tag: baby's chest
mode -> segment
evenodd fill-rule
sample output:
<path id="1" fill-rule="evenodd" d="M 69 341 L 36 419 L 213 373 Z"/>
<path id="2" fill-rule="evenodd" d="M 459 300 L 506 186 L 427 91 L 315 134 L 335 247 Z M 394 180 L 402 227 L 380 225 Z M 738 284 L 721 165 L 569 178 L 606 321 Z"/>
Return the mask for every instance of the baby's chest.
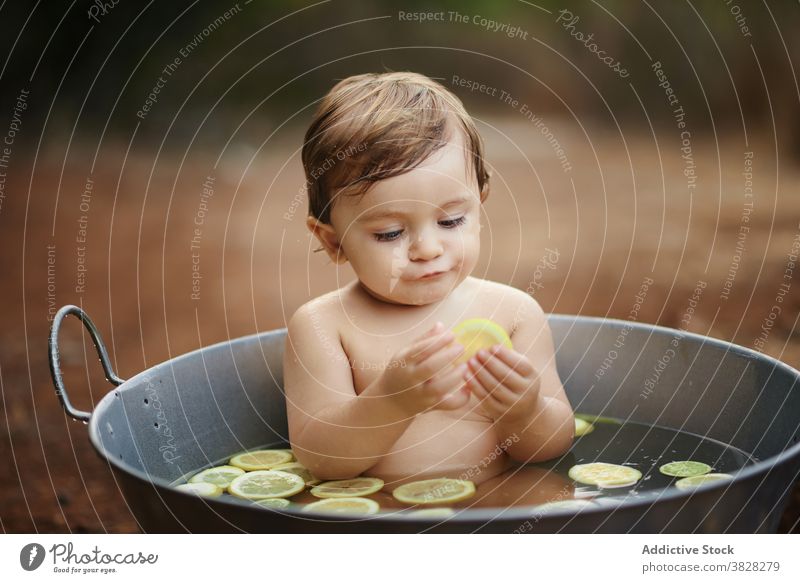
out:
<path id="1" fill-rule="evenodd" d="M 352 372 L 355 392 L 359 394 L 382 374 L 385 370 L 393 365 L 393 357 L 409 344 L 413 340 L 403 341 L 395 338 L 391 339 L 347 337 L 343 334 L 342 341 Z"/>

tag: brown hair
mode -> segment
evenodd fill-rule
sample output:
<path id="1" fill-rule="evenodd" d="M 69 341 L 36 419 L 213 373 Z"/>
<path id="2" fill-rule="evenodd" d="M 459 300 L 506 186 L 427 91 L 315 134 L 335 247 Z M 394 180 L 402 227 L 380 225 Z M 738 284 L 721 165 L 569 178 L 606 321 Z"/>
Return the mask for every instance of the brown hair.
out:
<path id="1" fill-rule="evenodd" d="M 371 73 L 352 76 L 337 83 L 323 98 L 306 133 L 302 153 L 309 203 L 309 214 L 323 223 L 330 224 L 331 209 L 336 195 L 364 195 L 375 182 L 408 172 L 448 142 L 454 126 L 463 132 L 468 167 L 475 170 L 482 203 L 488 194 L 490 172 L 484 164 L 482 140 L 472 120 L 459 99 L 442 85 L 424 75 L 411 72 L 390 72 L 381 74 Z"/>

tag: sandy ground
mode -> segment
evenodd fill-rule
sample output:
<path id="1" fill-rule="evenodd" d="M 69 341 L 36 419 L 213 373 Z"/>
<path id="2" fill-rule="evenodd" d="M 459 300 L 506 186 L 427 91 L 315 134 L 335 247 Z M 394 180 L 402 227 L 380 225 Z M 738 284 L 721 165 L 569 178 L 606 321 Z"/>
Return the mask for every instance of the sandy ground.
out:
<path id="1" fill-rule="evenodd" d="M 65 417 L 53 392 L 46 358 L 48 315 L 64 303 L 83 305 L 103 333 L 118 374 L 124 378 L 181 353 L 225 339 L 281 327 L 302 302 L 353 279 L 349 266 L 335 268 L 314 249 L 303 223 L 306 211 L 300 163 L 295 153 L 301 138 L 293 134 L 263 152 L 232 147 L 219 157 L 203 148 L 154 158 L 153 149 L 127 152 L 127 144 L 104 144 L 92 173 L 93 148 L 74 145 L 67 156 L 55 146 L 33 159 L 16 158 L 0 214 L 0 237 L 3 243 L 0 373 L 4 429 L 0 434 L 0 462 L 5 486 L 0 492 L 0 519 L 5 532 L 132 532 L 138 530 L 107 465 L 94 454 L 83 425 Z M 693 183 L 676 134 L 667 127 L 655 139 L 648 133 L 550 123 L 568 153 L 569 172 L 546 139 L 518 120 L 498 119 L 484 130 L 489 160 L 494 167 L 493 191 L 485 206 L 482 258 L 475 275 L 531 290 L 546 311 L 626 318 L 644 277 L 653 278 L 639 321 L 679 327 L 698 280 L 707 286 L 687 329 L 754 348 L 778 295 L 800 218 L 799 170 L 776 157 L 771 140 L 752 135 L 748 146 L 736 135 L 692 141 Z M 75 406 L 89 410 L 110 390 L 76 322 L 70 321 L 61 339 L 66 381 Z M 762 351 L 800 368 L 800 337 L 796 334 L 800 285 L 795 274 Z M 796 500 L 784 517 L 782 529 L 797 528 L 800 506 Z M 747 151 L 752 151 L 752 199 L 745 196 Z M 555 269 L 537 267 L 549 248 L 559 252 Z M 750 227 L 737 252 L 737 239 L 743 226 Z M 193 290 L 193 273 L 201 273 L 197 290 Z M 203 194 L 204 182 L 214 190 Z"/>

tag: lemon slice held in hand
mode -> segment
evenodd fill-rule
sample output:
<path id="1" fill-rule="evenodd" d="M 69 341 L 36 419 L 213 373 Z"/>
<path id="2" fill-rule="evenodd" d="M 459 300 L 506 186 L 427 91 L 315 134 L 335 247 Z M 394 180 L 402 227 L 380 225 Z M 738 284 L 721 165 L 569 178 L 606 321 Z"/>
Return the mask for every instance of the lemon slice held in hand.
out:
<path id="1" fill-rule="evenodd" d="M 305 484 L 303 478 L 295 474 L 286 472 L 269 470 L 260 470 L 246 473 L 234 479 L 228 488 L 230 494 L 242 498 L 253 500 L 258 500 L 274 498 L 288 498 L 304 490 Z"/>
<path id="2" fill-rule="evenodd" d="M 472 481 L 446 478 L 437 478 L 412 482 L 397 487 L 393 492 L 394 498 L 403 503 L 424 505 L 454 503 L 472 497 L 475 493 L 475 485 Z"/>
<path id="3" fill-rule="evenodd" d="M 327 498 L 305 505 L 302 509 L 303 512 L 319 512 L 341 514 L 374 514 L 378 512 L 380 508 L 379 504 L 373 500 L 367 498 L 357 497 L 344 497 L 340 498 Z"/>
<path id="4" fill-rule="evenodd" d="M 272 469 L 274 466 L 293 461 L 294 457 L 290 452 L 284 449 L 277 449 L 275 450 L 260 450 L 241 453 L 231 458 L 229 464 L 246 471 L 265 470 Z"/>
<path id="5" fill-rule="evenodd" d="M 475 318 L 462 321 L 452 329 L 456 342 L 464 346 L 465 350 L 455 362 L 459 364 L 466 362 L 481 349 L 488 349 L 497 344 L 501 344 L 511 349 L 513 345 L 506 331 L 498 324 L 490 320 L 482 318 Z"/>
<path id="6" fill-rule="evenodd" d="M 376 492 L 382 489 L 384 485 L 384 481 L 378 478 L 368 477 L 358 477 L 352 479 L 329 481 L 323 483 L 316 486 L 311 489 L 311 494 L 319 498 L 346 498 L 367 496 Z"/>

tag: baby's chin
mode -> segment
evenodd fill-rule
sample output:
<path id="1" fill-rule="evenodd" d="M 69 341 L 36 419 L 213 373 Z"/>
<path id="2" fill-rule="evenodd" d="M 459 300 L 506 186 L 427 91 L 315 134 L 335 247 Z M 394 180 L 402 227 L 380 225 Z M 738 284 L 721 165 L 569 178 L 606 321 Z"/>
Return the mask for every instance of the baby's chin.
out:
<path id="1" fill-rule="evenodd" d="M 425 281 L 413 281 L 399 280 L 388 289 L 380 289 L 376 290 L 362 281 L 362 285 L 371 295 L 385 302 L 398 305 L 417 306 L 423 306 L 438 302 L 444 299 L 452 293 L 459 282 L 454 279 L 451 272 L 435 280 Z"/>

